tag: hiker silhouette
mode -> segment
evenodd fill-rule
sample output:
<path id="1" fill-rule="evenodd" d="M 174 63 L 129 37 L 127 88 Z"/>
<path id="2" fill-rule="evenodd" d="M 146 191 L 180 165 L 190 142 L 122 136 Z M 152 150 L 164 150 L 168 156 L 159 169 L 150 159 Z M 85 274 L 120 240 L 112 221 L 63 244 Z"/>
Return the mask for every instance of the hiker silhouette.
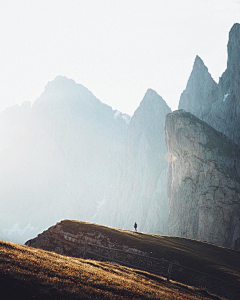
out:
<path id="1" fill-rule="evenodd" d="M 136 232 L 137 230 L 137 223 L 135 221 L 134 228 Z"/>

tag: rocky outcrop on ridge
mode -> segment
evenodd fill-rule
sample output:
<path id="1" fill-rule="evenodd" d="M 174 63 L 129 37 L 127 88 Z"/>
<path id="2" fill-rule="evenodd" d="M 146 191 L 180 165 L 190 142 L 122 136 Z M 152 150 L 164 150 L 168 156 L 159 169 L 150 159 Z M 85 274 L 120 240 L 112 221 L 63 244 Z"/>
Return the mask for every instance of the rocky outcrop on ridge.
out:
<path id="1" fill-rule="evenodd" d="M 220 79 L 218 85 L 214 81 L 209 73 L 202 60 L 197 56 L 194 64 L 193 69 L 185 90 L 181 96 L 179 104 L 179 109 L 183 109 L 190 112 L 210 125 L 217 130 L 222 132 L 230 138 L 236 143 L 240 145 L 240 75 L 240 24 L 234 24 L 229 33 L 228 52 L 228 57 L 227 68 Z"/>
<path id="2" fill-rule="evenodd" d="M 168 184 L 169 212 L 169 234 L 184 237 L 210 242 L 219 245 L 233 248 L 235 241 L 240 235 L 240 148 L 227 137 L 193 115 L 183 110 L 179 110 L 167 115 L 166 120 L 166 140 L 168 152 L 171 159 L 169 163 Z"/>
<path id="3" fill-rule="evenodd" d="M 73 257 L 88 258 L 104 261 L 112 261 L 129 266 L 147 269 L 158 273 L 164 270 L 166 273 L 166 268 L 168 265 L 167 261 L 163 260 L 156 261 L 151 259 L 154 250 L 148 244 L 146 234 L 146 241 L 142 243 L 144 236 L 140 236 L 141 243 L 139 243 L 138 233 L 99 225 L 91 223 L 69 220 L 63 220 L 40 234 L 35 238 L 28 240 L 25 244 L 29 246 Z M 150 235 L 149 239 L 153 242 L 154 237 Z"/>
<path id="4" fill-rule="evenodd" d="M 54 252 L 65 255 L 76 257 L 84 257 L 84 252 L 92 250 L 95 254 L 104 255 L 110 258 L 108 250 L 101 247 L 123 250 L 130 253 L 139 254 L 144 254 L 144 252 L 126 245 L 122 241 L 117 239 L 118 234 L 114 234 L 118 230 L 86 222 L 75 221 L 71 220 L 63 220 L 40 234 L 37 237 L 27 241 L 25 244 L 32 247 Z M 96 247 L 92 246 L 96 245 Z"/>
<path id="5" fill-rule="evenodd" d="M 165 143 L 165 134 L 164 130 L 166 114 L 171 112 L 165 101 L 154 91 L 149 89 L 146 93 L 140 105 L 134 114 L 129 125 L 127 137 L 125 157 L 119 178 L 118 177 L 115 186 L 110 193 L 106 195 L 105 202 L 94 220 L 94 222 L 124 229 L 133 229 L 133 225 L 135 221 L 138 223 L 138 230 L 142 232 L 167 234 L 168 210 L 167 187 L 167 166 L 166 155 L 167 151 Z"/>

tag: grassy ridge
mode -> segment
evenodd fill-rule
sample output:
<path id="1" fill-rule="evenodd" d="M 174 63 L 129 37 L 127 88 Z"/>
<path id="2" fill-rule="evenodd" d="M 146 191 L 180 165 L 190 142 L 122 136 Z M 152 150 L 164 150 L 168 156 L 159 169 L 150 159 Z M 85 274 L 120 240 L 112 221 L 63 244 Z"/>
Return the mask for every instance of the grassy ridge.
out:
<path id="1" fill-rule="evenodd" d="M 171 278 L 176 281 L 189 285 L 197 287 L 202 287 L 215 294 L 226 297 L 228 299 L 240 299 L 240 258 L 239 251 L 235 251 L 227 248 L 217 246 L 209 243 L 183 238 L 168 236 L 162 236 L 118 229 L 91 223 L 67 220 L 64 220 L 59 223 L 65 232 L 76 234 L 80 232 L 93 233 L 95 235 L 102 234 L 108 238 L 117 245 L 124 245 L 141 250 L 156 258 L 163 259 L 178 264 L 174 265 Z M 95 259 L 95 257 L 90 257 Z"/>
<path id="2" fill-rule="evenodd" d="M 109 237 L 111 241 L 116 241 L 116 244 L 132 247 L 148 253 L 155 258 L 163 258 L 172 262 L 177 262 L 182 265 L 188 267 L 229 282 L 240 286 L 240 255 L 239 251 L 235 251 L 227 248 L 217 246 L 212 244 L 184 238 L 168 236 L 163 236 L 118 229 L 86 222 L 68 220 L 64 220 L 59 223 L 65 232 L 76 234 L 80 232 L 99 232 Z"/>
<path id="3" fill-rule="evenodd" d="M 129 299 L 220 299 L 210 295 L 205 291 L 198 290 L 187 286 L 175 283 L 170 283 L 159 276 L 154 276 L 146 272 L 142 272 L 114 264 L 108 263 L 69 257 L 46 251 L 12 243 L 0 242 L 0 300 L 23 299 L 42 299 L 46 300 L 59 299 Z"/>

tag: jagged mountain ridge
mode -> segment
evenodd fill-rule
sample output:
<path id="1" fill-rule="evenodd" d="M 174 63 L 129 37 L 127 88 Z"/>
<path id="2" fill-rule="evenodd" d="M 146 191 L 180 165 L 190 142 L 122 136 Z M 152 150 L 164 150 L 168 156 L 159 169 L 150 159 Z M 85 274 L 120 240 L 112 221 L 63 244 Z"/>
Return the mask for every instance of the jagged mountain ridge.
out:
<path id="1" fill-rule="evenodd" d="M 239 175 L 239 156 L 234 149 L 233 143 L 240 145 L 240 44 L 240 24 L 234 24 L 229 32 L 227 68 L 219 80 L 218 84 L 213 80 L 202 60 L 197 56 L 189 79 L 187 85 L 180 98 L 179 105 L 179 109 L 183 109 L 199 118 L 196 122 L 200 124 L 200 119 L 204 121 L 218 131 L 224 133 L 224 135 L 216 134 L 210 135 L 208 144 L 210 147 L 207 152 L 203 151 L 201 141 L 202 137 L 208 135 L 208 131 L 197 129 L 195 138 L 193 138 L 193 132 L 182 129 L 182 133 L 185 137 L 188 131 L 189 138 L 181 140 L 181 145 L 174 142 L 168 137 L 168 142 L 169 151 L 176 153 L 177 161 L 171 163 L 168 179 L 168 187 L 169 201 L 175 203 L 174 198 L 178 201 L 179 192 L 181 205 L 180 205 L 179 213 L 170 206 L 169 233 L 196 238 L 213 242 L 222 245 L 233 247 L 240 235 L 239 228 L 240 221 L 238 216 L 239 212 Z M 213 171 L 208 174 L 208 182 L 203 177 L 198 190 L 205 189 L 205 195 L 194 195 L 191 179 L 195 186 L 197 183 L 196 176 L 201 177 L 201 172 L 202 168 L 209 169 L 209 163 Z M 195 166 L 197 159 L 199 162 L 199 170 L 194 169 L 189 177 L 190 181 L 186 185 L 187 179 L 186 171 L 190 172 L 190 165 Z M 203 202 L 206 208 L 208 203 L 211 212 L 209 217 L 206 209 L 206 217 L 201 211 L 201 217 L 199 205 L 203 206 Z M 174 137 L 178 139 L 178 128 L 175 127 L 176 132 L 171 131 Z M 226 180 L 225 187 L 222 181 L 216 178 L 227 178 L 230 176 L 231 179 Z M 207 153 L 209 157 L 200 157 L 203 153 Z M 219 193 L 220 203 L 217 200 L 217 193 Z M 185 217 L 184 210 L 190 211 Z M 192 147 L 196 147 L 194 157 Z M 178 177 L 178 183 L 176 183 L 174 176 Z M 220 214 L 214 216 L 214 210 Z M 183 193 L 188 200 L 184 201 Z M 189 148 L 188 149 L 184 143 L 185 141 Z M 180 146 L 183 151 L 178 151 Z M 224 205 L 226 205 L 226 211 L 224 211 Z M 229 203 L 233 204 L 231 209 Z M 211 157 L 212 162 L 208 162 Z M 209 183 L 214 183 L 212 187 Z M 193 209 L 188 209 L 190 205 Z M 202 167 L 200 163 L 202 159 Z M 177 220 L 177 224 L 173 223 Z"/>
<path id="2" fill-rule="evenodd" d="M 165 115 L 171 111 L 163 99 L 154 90 L 148 90 L 140 106 L 135 113 L 132 121 L 130 117 L 102 103 L 86 88 L 63 76 L 58 76 L 53 81 L 48 83 L 44 91 L 31 107 L 30 103 L 24 103 L 21 107 L 17 106 L 8 109 L 0 114 L 1 129 L 6 128 L 1 140 L 0 157 L 1 172 L 0 170 L 2 200 L 1 207 L 0 238 L 22 243 L 61 219 L 69 218 L 89 221 L 98 219 L 100 224 L 113 224 L 117 227 L 131 229 L 135 220 L 139 223 L 139 230 L 156 233 L 167 233 L 168 206 L 166 185 L 167 177 L 167 163 L 164 157 L 167 153 L 164 134 Z"/>
<path id="3" fill-rule="evenodd" d="M 164 159 L 164 126 L 162 121 L 169 112 L 161 101 L 163 107 L 150 105 L 152 99 L 161 99 L 154 91 L 149 90 L 131 122 L 128 129 L 130 118 L 102 103 L 89 91 L 81 85 L 76 85 L 74 81 L 59 75 L 53 82 L 49 83 L 41 97 L 37 99 L 32 108 L 28 103 L 8 109 L 0 115 L 1 133 L 0 153 L 2 194 L 2 209 L 4 217 L 1 221 L 2 235 L 4 239 L 13 233 L 27 231 L 34 235 L 54 222 L 67 217 L 91 221 L 92 216 L 101 223 L 124 228 L 132 228 L 134 221 L 140 222 L 140 230 L 164 234 L 167 225 L 166 176 L 167 168 Z M 201 59 L 197 57 L 186 89 L 183 93 L 179 104 L 231 138 L 237 143 L 239 134 L 239 24 L 235 24 L 229 33 L 228 54 L 228 67 L 218 84 L 215 83 Z M 37 228 L 39 219 L 44 226 Z M 23 215 L 15 213 L 25 209 Z M 121 207 L 125 213 L 119 212 Z M 58 203 L 64 203 L 64 208 Z M 37 210 L 38 216 L 34 218 Z"/>
<path id="4" fill-rule="evenodd" d="M 230 138 L 236 143 L 240 145 L 240 75 L 240 24 L 234 24 L 229 33 L 228 50 L 228 57 L 227 68 L 219 80 L 218 84 L 213 80 L 202 60 L 197 56 L 195 60 L 194 66 L 185 90 L 181 96 L 179 104 L 179 109 L 183 109 L 190 112 L 202 120 L 203 120 L 217 130 L 222 132 Z"/>

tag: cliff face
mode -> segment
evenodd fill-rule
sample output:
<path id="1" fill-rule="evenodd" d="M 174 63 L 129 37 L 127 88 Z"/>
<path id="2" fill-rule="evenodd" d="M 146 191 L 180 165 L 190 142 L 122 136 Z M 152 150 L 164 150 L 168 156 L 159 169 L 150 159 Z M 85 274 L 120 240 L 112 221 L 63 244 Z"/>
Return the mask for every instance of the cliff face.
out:
<path id="1" fill-rule="evenodd" d="M 107 224 L 114 227 L 129 229 L 133 229 L 133 225 L 135 221 L 138 223 L 140 231 L 155 233 L 167 233 L 168 210 L 167 187 L 167 162 L 165 158 L 167 151 L 165 144 L 165 135 L 164 130 L 166 114 L 171 111 L 163 99 L 154 90 L 148 90 L 143 99 L 139 107 L 134 114 L 129 125 L 127 136 L 126 149 L 125 156 L 120 174 L 115 186 L 110 194 L 106 196 L 105 203 L 102 207 L 94 220 L 95 221 L 102 224 Z"/>
<path id="2" fill-rule="evenodd" d="M 240 235 L 240 148 L 223 134 L 215 130 L 210 126 L 189 113 L 180 110 L 166 116 L 166 140 L 168 152 L 171 159 L 169 163 L 168 184 L 169 212 L 169 234 L 211 242 L 222 246 L 233 247 L 235 241 Z"/>
<path id="3" fill-rule="evenodd" d="M 203 120 L 217 130 L 222 132 L 230 138 L 236 143 L 240 145 L 240 75 L 240 24 L 234 24 L 229 33 L 228 52 L 228 59 L 227 68 L 220 79 L 218 85 L 215 83 L 201 59 L 197 56 L 185 91 L 182 93 L 179 104 L 179 109 L 183 109 L 190 112 L 202 120 Z"/>

